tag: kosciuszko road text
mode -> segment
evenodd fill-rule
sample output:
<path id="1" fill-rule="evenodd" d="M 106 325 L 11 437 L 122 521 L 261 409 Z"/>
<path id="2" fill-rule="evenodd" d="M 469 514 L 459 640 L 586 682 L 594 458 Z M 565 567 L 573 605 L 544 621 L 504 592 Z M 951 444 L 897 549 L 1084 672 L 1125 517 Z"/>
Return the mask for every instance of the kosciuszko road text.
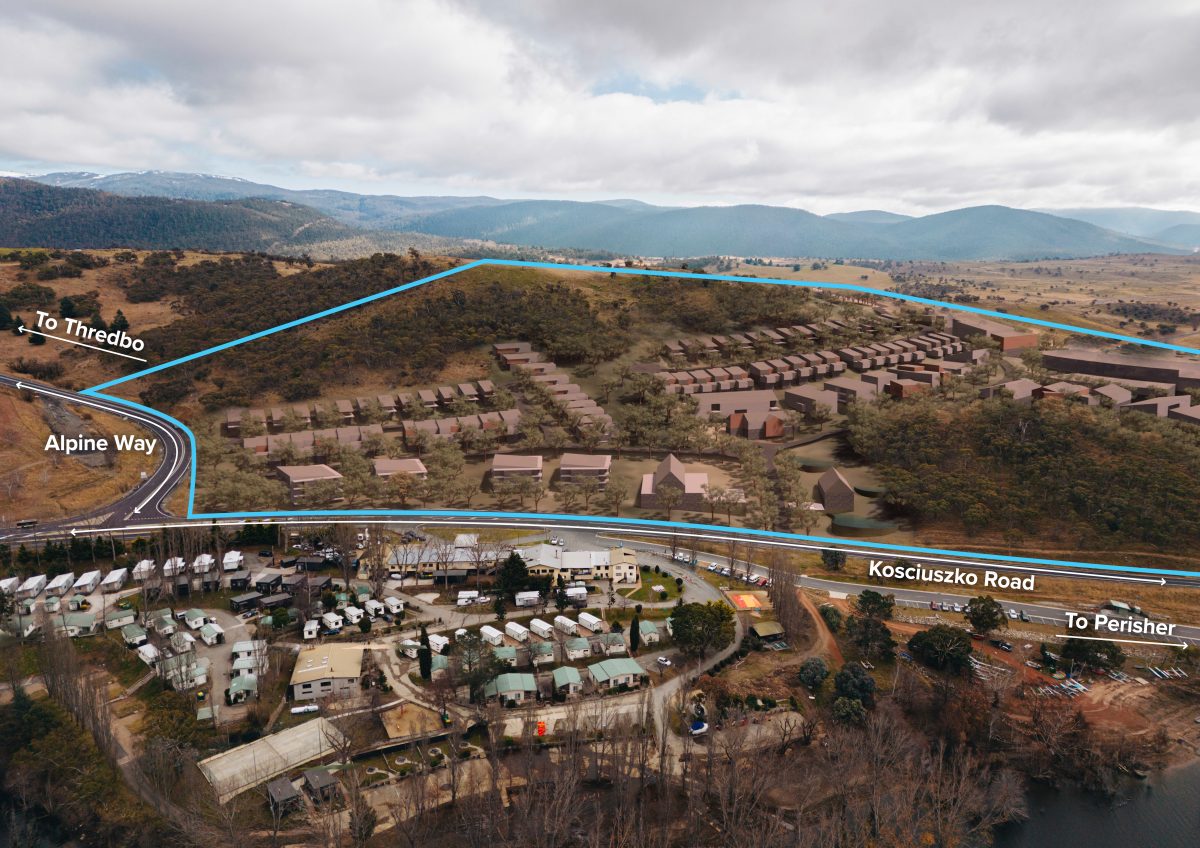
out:
<path id="1" fill-rule="evenodd" d="M 1035 575 L 1022 576 L 1001 574 L 995 571 L 985 570 L 981 574 L 975 571 L 958 568 L 932 568 L 920 563 L 910 564 L 885 562 L 881 560 L 870 560 L 868 573 L 870 577 L 926 583 L 939 583 L 956 586 L 969 587 L 979 586 L 996 589 L 1034 591 Z"/>

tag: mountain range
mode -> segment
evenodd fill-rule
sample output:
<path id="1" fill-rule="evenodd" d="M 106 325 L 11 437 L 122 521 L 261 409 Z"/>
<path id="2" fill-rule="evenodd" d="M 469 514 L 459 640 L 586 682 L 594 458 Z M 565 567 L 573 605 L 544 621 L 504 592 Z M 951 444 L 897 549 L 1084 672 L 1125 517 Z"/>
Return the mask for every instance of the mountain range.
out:
<path id="1" fill-rule="evenodd" d="M 121 241 L 131 246 L 183 246 L 209 249 L 295 252 L 308 246 L 353 243 L 356 250 L 391 249 L 399 233 L 449 240 L 481 240 L 528 248 L 593 250 L 625 255 L 684 257 L 720 255 L 825 258 L 959 260 L 996 259 L 1019 260 L 1083 257 L 1116 253 L 1190 253 L 1200 245 L 1200 214 L 1136 208 L 1023 210 L 1000 206 L 982 206 L 917 217 L 876 210 L 818 215 L 799 209 L 761 205 L 664 207 L 627 199 L 587 202 L 556 200 L 509 200 L 491 197 L 364 195 L 332 190 L 291 190 L 229 177 L 154 171 L 122 174 L 56 173 L 27 178 L 70 193 L 34 211 L 29 188 L 20 204 L 11 190 L 0 193 L 0 242 L 34 244 L 21 238 L 59 238 L 58 246 L 104 246 Z M 91 201 L 75 192 L 91 190 Z"/>

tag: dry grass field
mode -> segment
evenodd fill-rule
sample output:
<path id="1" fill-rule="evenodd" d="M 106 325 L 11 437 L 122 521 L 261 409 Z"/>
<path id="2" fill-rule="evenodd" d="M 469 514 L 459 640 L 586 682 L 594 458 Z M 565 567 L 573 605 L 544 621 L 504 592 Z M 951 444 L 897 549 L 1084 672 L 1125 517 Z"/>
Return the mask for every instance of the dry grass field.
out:
<path id="1" fill-rule="evenodd" d="M 136 484 L 142 472 L 151 472 L 159 460 L 158 450 L 152 457 L 117 451 L 114 465 L 110 467 L 92 467 L 73 457 L 62 457 L 56 452 L 45 452 L 44 447 L 51 430 L 42 416 L 42 400 L 36 398 L 27 402 L 18 393 L 5 390 L 0 393 L 0 524 L 23 518 L 45 519 L 79 514 L 113 500 Z M 140 433 L 129 424 L 102 413 L 78 410 L 96 436 L 111 436 L 115 433 Z"/>

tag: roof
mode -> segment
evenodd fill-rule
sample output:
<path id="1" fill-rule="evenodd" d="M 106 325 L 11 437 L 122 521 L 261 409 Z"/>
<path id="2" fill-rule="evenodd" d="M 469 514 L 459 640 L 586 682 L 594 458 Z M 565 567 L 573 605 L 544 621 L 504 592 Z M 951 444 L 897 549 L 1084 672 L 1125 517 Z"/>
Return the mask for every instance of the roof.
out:
<path id="1" fill-rule="evenodd" d="M 325 769 L 316 768 L 304 770 L 303 774 L 304 780 L 312 789 L 323 790 L 327 788 L 336 787 L 337 783 L 336 779 L 330 771 Z"/>
<path id="2" fill-rule="evenodd" d="M 525 456 L 525 455 L 498 454 L 493 457 L 492 464 L 492 470 L 522 470 L 529 471 L 542 469 L 543 459 L 540 455 Z"/>
<path id="3" fill-rule="evenodd" d="M 326 679 L 341 678 L 356 678 L 360 675 L 362 666 L 363 647 L 350 645 L 324 645 L 303 650 L 299 653 L 291 681 L 292 685 Z"/>
<path id="4" fill-rule="evenodd" d="M 535 642 L 530 645 L 530 649 L 531 655 L 537 656 L 548 655 L 546 654 L 553 655 L 553 644 L 550 642 Z"/>
<path id="5" fill-rule="evenodd" d="M 374 460 L 374 471 L 377 476 L 386 476 L 399 473 L 418 474 L 426 474 L 427 470 L 422 461 L 415 458 L 394 459 L 383 457 L 379 457 Z"/>
<path id="6" fill-rule="evenodd" d="M 565 645 L 567 649 L 572 651 L 581 649 L 590 651 L 590 644 L 587 638 L 583 637 L 577 637 L 566 640 Z"/>
<path id="7" fill-rule="evenodd" d="M 588 666 L 589 674 L 599 683 L 604 683 L 616 677 L 632 674 L 641 677 L 645 672 L 637 662 L 630 658 L 615 658 L 605 660 Z"/>
<path id="8" fill-rule="evenodd" d="M 327 465 L 321 464 L 317 465 L 279 466 L 277 470 L 279 474 L 285 477 L 291 483 L 303 483 L 321 480 L 335 480 L 343 478 L 341 474 Z"/>
<path id="9" fill-rule="evenodd" d="M 520 691 L 525 692 L 532 692 L 538 690 L 533 674 L 512 672 L 499 675 L 490 683 L 485 686 L 485 695 L 489 696 L 504 692 Z"/>
<path id="10" fill-rule="evenodd" d="M 269 782 L 266 787 L 271 803 L 277 806 L 300 799 L 300 793 L 288 778 L 281 776 Z"/>
<path id="11" fill-rule="evenodd" d="M 122 638 L 127 641 L 130 641 L 137 638 L 145 638 L 147 635 L 145 629 L 136 624 L 128 624 L 121 628 Z"/>
<path id="12" fill-rule="evenodd" d="M 252 674 L 247 674 L 231 678 L 229 687 L 231 695 L 243 692 L 250 694 L 257 694 L 258 690 L 258 683 L 256 675 Z"/>
<path id="13" fill-rule="evenodd" d="M 516 659 L 516 648 L 508 646 L 498 646 L 492 649 L 498 659 Z"/>
<path id="14" fill-rule="evenodd" d="M 332 752 L 345 738 L 337 727 L 323 717 L 318 718 L 267 736 L 201 761 L 198 766 L 216 792 L 221 803 L 254 786 Z"/>
<path id="15" fill-rule="evenodd" d="M 558 689 L 569 684 L 582 685 L 582 680 L 581 676 L 576 668 L 569 666 L 563 666 L 553 670 L 552 675 L 554 688 Z"/>
<path id="16" fill-rule="evenodd" d="M 612 460 L 612 456 L 608 454 L 594 454 L 564 453 L 561 458 L 560 470 L 606 470 L 610 468 Z"/>
<path id="17" fill-rule="evenodd" d="M 639 623 L 639 631 L 644 634 L 653 633 L 657 634 L 658 630 L 657 625 L 653 622 L 649 620 L 641 620 Z"/>
<path id="18" fill-rule="evenodd" d="M 783 635 L 785 631 L 781 624 L 775 621 L 763 621 L 752 624 L 751 629 L 755 634 L 761 638 L 772 636 Z"/>

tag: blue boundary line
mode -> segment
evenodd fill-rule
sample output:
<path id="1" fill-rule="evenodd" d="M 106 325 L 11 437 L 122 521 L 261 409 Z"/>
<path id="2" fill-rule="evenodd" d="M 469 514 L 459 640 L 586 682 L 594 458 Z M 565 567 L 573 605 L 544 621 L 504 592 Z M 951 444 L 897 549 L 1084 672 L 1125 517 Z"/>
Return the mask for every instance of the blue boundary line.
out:
<path id="1" fill-rule="evenodd" d="M 189 436 L 191 459 L 187 519 L 192 520 L 341 517 L 346 516 L 432 516 L 455 519 L 490 518 L 529 520 L 562 520 L 645 528 L 715 532 L 775 540 L 822 543 L 828 545 L 852 544 L 856 547 L 896 553 L 963 557 L 984 561 L 1167 576 L 1200 577 L 1200 572 L 993 554 L 786 533 L 749 528 L 644 519 L 550 513 L 525 513 L 461 510 L 346 510 L 195 513 L 194 504 L 197 481 L 197 443 L 191 428 L 160 411 L 138 403 L 103 393 L 105 389 L 370 303 L 471 269 L 490 266 L 529 268 L 699 280 L 780 285 L 862 293 L 1043 327 L 1200 356 L 1197 349 L 1053 322 L 850 284 L 791 280 L 686 272 L 498 259 L 481 259 L 319 312 L 85 389 L 80 393 L 107 400 L 156 416 L 182 429 Z"/>

